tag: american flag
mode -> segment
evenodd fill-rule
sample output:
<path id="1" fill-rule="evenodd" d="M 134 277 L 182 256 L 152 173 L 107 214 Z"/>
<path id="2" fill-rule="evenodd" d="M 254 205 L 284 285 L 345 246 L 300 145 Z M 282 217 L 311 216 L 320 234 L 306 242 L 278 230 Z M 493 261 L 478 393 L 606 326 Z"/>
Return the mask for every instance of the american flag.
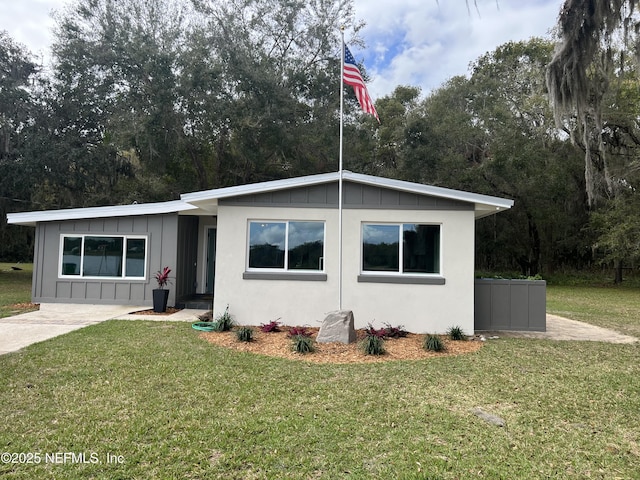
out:
<path id="1" fill-rule="evenodd" d="M 345 53 L 343 75 L 344 84 L 345 83 L 353 87 L 357 98 L 363 111 L 372 115 L 380 122 L 379 118 L 372 100 L 368 93 L 367 89 L 359 69 L 353 56 L 346 45 L 344 48 Z"/>

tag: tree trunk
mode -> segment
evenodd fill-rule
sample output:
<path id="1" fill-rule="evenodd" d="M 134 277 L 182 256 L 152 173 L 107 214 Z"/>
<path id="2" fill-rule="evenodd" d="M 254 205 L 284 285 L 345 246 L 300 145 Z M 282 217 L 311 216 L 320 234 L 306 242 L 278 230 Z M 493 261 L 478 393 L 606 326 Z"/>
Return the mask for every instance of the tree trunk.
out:
<path id="1" fill-rule="evenodd" d="M 621 284 L 623 280 L 623 261 L 621 260 L 616 260 L 615 263 L 615 274 L 614 283 L 617 285 Z"/>

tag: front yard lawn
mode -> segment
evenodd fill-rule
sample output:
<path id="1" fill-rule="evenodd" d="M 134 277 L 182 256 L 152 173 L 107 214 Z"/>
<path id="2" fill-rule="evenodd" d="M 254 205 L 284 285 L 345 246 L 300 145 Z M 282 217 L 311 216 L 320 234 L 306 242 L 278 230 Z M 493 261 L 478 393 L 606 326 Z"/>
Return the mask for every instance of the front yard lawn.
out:
<path id="1" fill-rule="evenodd" d="M 338 365 L 268 357 L 230 350 L 206 342 L 189 324 L 136 321 L 108 321 L 0 357 L 0 417 L 0 452 L 8 452 L 0 463 L 2 478 L 194 478 L 229 479 L 510 478 L 637 478 L 640 461 L 640 345 L 510 339 L 489 340 L 477 353 L 415 361 Z M 472 413 L 477 407 L 506 421 L 504 428 L 491 424 Z"/>
<path id="2" fill-rule="evenodd" d="M 0 318 L 26 312 L 37 309 L 37 306 L 31 305 L 31 287 L 33 264 L 26 264 L 0 263 Z M 17 268 L 15 271 L 12 267 Z"/>

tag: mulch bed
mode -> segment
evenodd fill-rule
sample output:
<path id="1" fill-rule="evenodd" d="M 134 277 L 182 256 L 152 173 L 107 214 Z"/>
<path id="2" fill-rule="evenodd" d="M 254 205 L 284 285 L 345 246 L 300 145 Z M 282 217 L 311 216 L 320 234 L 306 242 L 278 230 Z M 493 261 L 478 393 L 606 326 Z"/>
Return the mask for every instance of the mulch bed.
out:
<path id="1" fill-rule="evenodd" d="M 167 307 L 165 311 L 166 312 L 155 312 L 153 309 L 133 312 L 130 314 L 135 315 L 156 315 L 161 316 L 166 315 L 170 315 L 177 312 L 181 311 L 181 309 L 171 307 Z"/>
<path id="2" fill-rule="evenodd" d="M 6 310 L 10 316 L 17 315 L 34 311 L 38 311 L 41 305 L 33 303 L 27 302 L 25 303 L 17 303 L 8 305 Z"/>
<path id="3" fill-rule="evenodd" d="M 254 326 L 254 341 L 246 343 L 238 341 L 234 331 L 226 332 L 201 332 L 200 337 L 215 345 L 240 351 L 271 356 L 317 363 L 369 363 L 399 360 L 418 360 L 465 354 L 476 352 L 482 347 L 483 342 L 474 340 L 466 341 L 452 341 L 445 337 L 441 337 L 447 347 L 445 352 L 433 352 L 424 350 L 422 346 L 425 335 L 419 334 L 409 334 L 405 337 L 385 339 L 384 345 L 386 353 L 380 356 L 366 355 L 360 349 L 358 344 L 365 336 L 364 330 L 357 330 L 358 342 L 349 344 L 335 343 L 314 343 L 315 352 L 303 355 L 292 351 L 291 342 L 285 327 L 285 331 L 264 333 Z M 307 328 L 314 340 L 320 328 Z"/>

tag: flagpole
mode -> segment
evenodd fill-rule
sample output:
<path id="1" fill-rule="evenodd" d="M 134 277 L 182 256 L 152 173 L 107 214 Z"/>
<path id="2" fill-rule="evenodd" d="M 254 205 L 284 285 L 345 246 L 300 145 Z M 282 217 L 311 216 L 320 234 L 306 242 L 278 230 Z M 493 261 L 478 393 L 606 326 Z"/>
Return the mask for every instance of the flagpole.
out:
<path id="1" fill-rule="evenodd" d="M 344 97 L 344 64 L 345 54 L 344 31 L 344 26 L 341 26 L 341 60 L 340 83 L 340 117 L 339 140 L 339 180 L 338 184 L 339 188 L 338 197 L 338 226 L 339 248 L 338 257 L 339 263 L 338 282 L 339 296 L 338 309 L 342 311 L 343 295 L 343 206 L 343 119 Z"/>

